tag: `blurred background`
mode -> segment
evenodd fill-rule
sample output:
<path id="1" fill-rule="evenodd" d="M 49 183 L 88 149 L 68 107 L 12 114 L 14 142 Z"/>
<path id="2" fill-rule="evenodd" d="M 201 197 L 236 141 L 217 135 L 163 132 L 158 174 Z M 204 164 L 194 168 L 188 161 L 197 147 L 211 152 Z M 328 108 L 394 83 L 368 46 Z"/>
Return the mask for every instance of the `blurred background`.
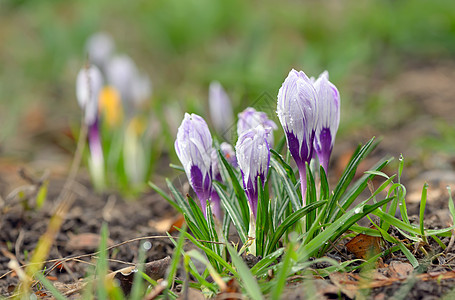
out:
<path id="1" fill-rule="evenodd" d="M 0 0 L 0 153 L 3 161 L 26 162 L 36 169 L 53 167 L 64 173 L 68 167 L 75 144 L 70 135 L 79 125 L 81 114 L 75 95 L 76 74 L 86 61 L 86 45 L 88 38 L 98 31 L 111 36 L 115 44 L 115 52 L 129 54 L 141 71 L 148 74 L 153 88 L 147 107 L 155 125 L 150 138 L 165 158 L 168 153 L 171 161 L 176 162 L 173 146 L 176 130 L 186 110 L 208 117 L 208 86 L 212 80 L 218 80 L 224 87 L 237 113 L 253 103 L 276 119 L 274 111 L 278 90 L 291 68 L 302 70 L 309 76 L 317 76 L 325 70 L 329 71 L 331 81 L 339 88 L 341 95 L 341 121 L 334 156 L 341 160 L 345 152 L 374 135 L 383 138 L 380 152 L 395 155 L 403 153 L 409 165 L 419 165 L 418 171 L 435 168 L 453 169 L 455 153 L 455 0 L 355 1 L 310 1 L 176 0 L 126 1 Z M 275 137 L 282 136 L 280 125 Z"/>

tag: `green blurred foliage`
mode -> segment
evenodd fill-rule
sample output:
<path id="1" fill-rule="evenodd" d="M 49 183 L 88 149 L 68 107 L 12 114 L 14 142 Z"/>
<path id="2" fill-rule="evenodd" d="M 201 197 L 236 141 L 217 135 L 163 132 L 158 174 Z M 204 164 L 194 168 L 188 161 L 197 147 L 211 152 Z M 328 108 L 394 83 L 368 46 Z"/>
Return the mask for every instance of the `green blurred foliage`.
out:
<path id="1" fill-rule="evenodd" d="M 91 34 L 100 30 L 110 33 L 114 38 L 119 52 L 128 53 L 144 71 L 150 74 L 154 85 L 154 108 L 162 112 L 163 102 L 177 101 L 183 113 L 187 109 L 206 116 L 207 89 L 210 80 L 220 80 L 233 99 L 236 111 L 240 111 L 266 93 L 269 99 L 275 99 L 280 85 L 291 68 L 302 69 L 310 76 L 316 76 L 326 69 L 330 71 L 331 80 L 338 85 L 342 95 L 342 113 L 341 134 L 359 127 L 379 110 L 389 108 L 381 100 L 382 95 L 368 95 L 368 86 L 356 86 L 354 78 L 365 78 L 359 82 L 368 82 L 369 77 L 379 76 L 389 77 L 396 73 L 409 61 L 424 61 L 434 59 L 453 58 L 455 51 L 455 2 L 450 0 L 356 1 L 296 1 L 186 0 L 122 1 L 2 0 L 0 4 L 0 35 L 2 42 L 0 49 L 0 117 L 5 124 L 0 141 L 12 135 L 21 127 L 22 115 L 33 102 L 47 107 L 51 120 L 78 121 L 79 117 L 74 92 L 74 83 L 77 71 L 85 60 L 84 43 Z"/>

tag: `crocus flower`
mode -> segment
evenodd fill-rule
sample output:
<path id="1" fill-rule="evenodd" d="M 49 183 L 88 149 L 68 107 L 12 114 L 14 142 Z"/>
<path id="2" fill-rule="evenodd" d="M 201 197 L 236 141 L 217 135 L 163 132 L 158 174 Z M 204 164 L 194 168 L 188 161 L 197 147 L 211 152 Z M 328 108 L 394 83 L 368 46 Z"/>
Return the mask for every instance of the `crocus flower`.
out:
<path id="1" fill-rule="evenodd" d="M 178 130 L 177 137 L 175 144 L 175 150 L 185 170 L 191 186 L 201 202 L 202 210 L 205 216 L 206 203 L 210 199 L 212 190 L 211 180 L 212 172 L 211 168 L 212 164 L 212 138 L 207 125 L 204 119 L 198 115 L 185 113 L 185 116 Z"/>
<path id="2" fill-rule="evenodd" d="M 120 96 L 117 90 L 111 86 L 107 86 L 102 89 L 100 94 L 99 101 L 99 108 L 102 113 L 105 120 L 109 127 L 114 127 L 118 126 L 121 122 L 123 118 L 123 107 L 121 101 Z"/>
<path id="3" fill-rule="evenodd" d="M 77 76 L 76 83 L 76 94 L 79 105 L 83 111 L 84 115 L 84 120 L 87 125 L 94 124 L 98 116 L 98 101 L 100 92 L 103 86 L 103 80 L 102 75 L 100 71 L 96 66 L 93 65 L 82 68 L 79 72 Z"/>
<path id="4" fill-rule="evenodd" d="M 152 84 L 148 75 L 144 74 L 135 74 L 137 75 L 133 78 L 132 85 L 132 99 L 131 99 L 136 109 L 140 109 L 144 104 L 150 98 L 152 91 Z"/>
<path id="5" fill-rule="evenodd" d="M 269 146 L 267 140 L 267 132 L 270 128 L 265 128 L 261 125 L 260 125 L 243 133 L 239 138 L 236 145 L 237 160 L 242 174 L 244 188 L 249 202 L 250 209 L 255 217 L 257 212 L 258 194 L 258 176 L 264 185 L 268 172 L 270 160 L 270 155 Z"/>
<path id="6" fill-rule="evenodd" d="M 268 119 L 267 114 L 264 112 L 256 111 L 253 107 L 248 107 L 242 112 L 238 114 L 237 133 L 239 137 L 246 131 L 261 125 L 265 128 L 271 128 L 267 132 L 267 140 L 270 147 L 272 147 L 274 141 L 273 136 L 273 130 L 277 130 L 277 125 L 273 121 Z"/>
<path id="7" fill-rule="evenodd" d="M 316 129 L 314 143 L 314 149 L 317 154 L 320 163 L 327 173 L 329 162 L 340 120 L 340 96 L 336 87 L 329 80 L 328 72 L 323 72 L 314 83 L 318 98 L 317 104 L 318 106 L 318 123 Z"/>
<path id="8" fill-rule="evenodd" d="M 76 94 L 79 105 L 84 112 L 84 121 L 88 128 L 88 142 L 90 150 L 90 154 L 89 166 L 95 186 L 99 189 L 104 185 L 104 160 L 99 130 L 98 117 L 98 99 L 103 83 L 102 75 L 98 68 L 94 66 L 88 66 L 81 69 L 77 77 L 76 84 Z"/>
<path id="9" fill-rule="evenodd" d="M 146 153 L 142 144 L 141 138 L 145 128 L 144 122 L 140 118 L 136 117 L 131 120 L 126 129 L 124 133 L 123 153 L 123 157 L 124 165 L 125 172 L 129 181 L 132 186 L 136 186 L 145 181 L 146 177 L 147 169 L 147 164 Z"/>
<path id="10" fill-rule="evenodd" d="M 115 87 L 120 94 L 121 98 L 124 103 L 132 100 L 134 96 L 133 93 L 133 82 L 137 75 L 138 71 L 136 66 L 133 60 L 129 56 L 125 55 L 116 55 L 110 59 L 106 66 L 106 74 L 107 80 L 109 85 Z"/>
<path id="11" fill-rule="evenodd" d="M 313 145 L 317 121 L 317 93 L 311 81 L 302 71 L 298 72 L 293 69 L 285 80 L 280 89 L 278 94 L 277 113 L 281 124 L 285 132 L 289 150 L 297 165 L 299 172 L 301 183 L 302 198 L 305 205 L 306 181 L 306 170 L 305 163 L 309 163 L 313 155 Z"/>
<path id="12" fill-rule="evenodd" d="M 86 50 L 88 54 L 90 61 L 97 66 L 103 71 L 114 50 L 115 46 L 111 36 L 106 33 L 102 32 L 98 32 L 89 37 L 86 44 Z"/>
<path id="13" fill-rule="evenodd" d="M 224 142 L 220 144 L 220 149 L 222 153 L 228 162 L 235 168 L 239 167 L 238 166 L 236 155 L 234 150 L 231 144 L 227 143 L 228 142 Z"/>
<path id="14" fill-rule="evenodd" d="M 237 161 L 233 147 L 228 143 L 224 142 L 220 145 L 220 149 L 221 153 L 227 161 L 232 167 L 237 168 L 238 166 Z M 216 180 L 222 182 L 222 179 L 221 174 L 219 168 L 218 156 L 217 152 L 214 148 L 211 155 L 212 161 L 212 180 Z"/>
<path id="15" fill-rule="evenodd" d="M 234 122 L 232 105 L 229 97 L 219 82 L 213 80 L 209 87 L 209 109 L 212 122 L 217 132 L 222 134 L 229 130 L 230 127 Z"/>

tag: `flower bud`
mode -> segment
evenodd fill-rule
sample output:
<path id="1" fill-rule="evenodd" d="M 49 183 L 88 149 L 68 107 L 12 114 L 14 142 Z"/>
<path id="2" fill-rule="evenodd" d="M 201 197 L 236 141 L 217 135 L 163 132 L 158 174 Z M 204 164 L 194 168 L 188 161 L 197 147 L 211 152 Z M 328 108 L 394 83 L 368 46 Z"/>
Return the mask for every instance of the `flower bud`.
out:
<path id="1" fill-rule="evenodd" d="M 89 37 L 86 44 L 86 50 L 88 54 L 90 61 L 104 71 L 104 67 L 114 51 L 115 46 L 111 36 L 106 33 L 102 32 L 98 32 Z"/>
<path id="2" fill-rule="evenodd" d="M 314 84 L 318 97 L 317 106 L 318 104 L 318 122 L 315 133 L 314 148 L 320 162 L 327 174 L 329 162 L 340 120 L 340 96 L 336 87 L 329 81 L 328 72 L 323 72 L 315 82 Z"/>
<path id="3" fill-rule="evenodd" d="M 260 125 L 267 129 L 268 128 L 270 129 L 267 134 L 267 141 L 270 147 L 272 147 L 274 141 L 273 134 L 273 130 L 277 130 L 277 125 L 273 121 L 268 119 L 267 114 L 264 112 L 256 111 L 253 107 L 248 107 L 242 112 L 238 114 L 237 133 L 239 137 L 245 132 Z"/>
<path id="4" fill-rule="evenodd" d="M 107 80 L 109 85 L 115 87 L 120 94 L 121 98 L 124 103 L 132 100 L 134 96 L 133 93 L 134 80 L 138 75 L 137 67 L 134 62 L 129 56 L 125 55 L 117 55 L 110 59 L 106 67 L 106 74 Z"/>
<path id="5" fill-rule="evenodd" d="M 84 120 L 87 125 L 93 124 L 96 120 L 98 116 L 98 100 L 100 92 L 103 86 L 103 80 L 102 75 L 98 68 L 92 65 L 92 66 L 85 67 L 80 70 L 77 76 L 76 83 L 76 94 L 79 105 L 83 111 L 84 115 Z"/>
<path id="6" fill-rule="evenodd" d="M 185 170 L 191 186 L 200 200 L 203 212 L 205 213 L 206 202 L 210 199 L 212 188 L 211 184 L 212 146 L 212 138 L 207 125 L 203 118 L 195 114 L 191 114 L 185 113 L 185 116 L 178 130 L 177 137 L 175 144 L 175 150 Z"/>
<path id="7" fill-rule="evenodd" d="M 224 142 L 220 144 L 220 149 L 222 153 L 228 162 L 235 168 L 239 167 L 238 166 L 236 155 L 234 150 L 231 144 L 227 143 L 228 142 Z"/>
<path id="8" fill-rule="evenodd" d="M 242 174 L 244 188 L 249 202 L 250 209 L 255 217 L 256 216 L 258 199 L 258 175 L 264 185 L 268 172 L 270 160 L 270 155 L 269 146 L 267 140 L 267 132 L 271 128 L 265 128 L 261 125 L 258 126 L 243 133 L 239 138 L 236 145 L 237 160 Z"/>
<path id="9" fill-rule="evenodd" d="M 313 155 L 313 146 L 314 138 L 317 122 L 317 93 L 312 83 L 303 71 L 298 72 L 293 69 L 285 80 L 280 89 L 278 94 L 277 113 L 286 135 L 289 150 L 295 161 L 298 167 L 301 181 L 302 199 L 305 199 L 306 185 L 306 170 L 305 163 L 310 162 Z"/>
<path id="10" fill-rule="evenodd" d="M 209 104 L 210 116 L 213 124 L 218 133 L 225 133 L 230 127 L 234 123 L 233 114 L 233 110 L 231 102 L 227 94 L 219 82 L 213 81 L 209 87 Z"/>

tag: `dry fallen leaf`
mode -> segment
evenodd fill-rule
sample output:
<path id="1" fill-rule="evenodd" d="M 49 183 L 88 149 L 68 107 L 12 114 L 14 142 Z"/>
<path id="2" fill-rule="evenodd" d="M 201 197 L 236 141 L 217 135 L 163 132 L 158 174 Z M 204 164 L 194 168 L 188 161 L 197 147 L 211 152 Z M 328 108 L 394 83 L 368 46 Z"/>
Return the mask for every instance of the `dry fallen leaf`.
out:
<path id="1" fill-rule="evenodd" d="M 402 279 L 406 278 L 412 273 L 414 269 L 411 264 L 404 262 L 397 261 L 393 261 L 389 263 L 388 274 L 391 278 L 398 278 Z"/>
<path id="2" fill-rule="evenodd" d="M 353 299 L 357 293 L 358 289 L 358 282 L 354 280 L 353 279 L 350 275 L 349 273 L 344 273 L 334 272 L 329 275 L 329 277 L 333 284 L 341 290 L 345 295 L 351 299 Z"/>
<path id="3" fill-rule="evenodd" d="M 358 258 L 363 259 L 367 259 L 370 257 L 380 253 L 381 252 L 380 243 L 380 237 L 376 237 L 368 235 L 363 234 L 359 234 L 350 241 L 346 244 L 347 250 L 352 253 Z"/>
<path id="4" fill-rule="evenodd" d="M 235 279 L 236 278 L 231 278 L 226 284 L 226 289 L 222 291 L 217 295 L 215 299 L 227 299 L 225 300 L 232 299 L 239 299 L 242 295 L 240 287 L 238 283 Z"/>
<path id="5" fill-rule="evenodd" d="M 131 290 L 132 285 L 135 272 L 137 266 L 130 266 L 132 267 L 127 267 L 113 272 L 108 274 L 106 278 L 111 280 L 116 278 L 119 282 L 121 288 L 125 294 L 129 294 Z M 148 275 L 151 279 L 157 280 L 164 277 L 166 271 L 172 259 L 168 256 L 165 258 L 147 263 L 145 265 L 144 273 Z"/>
<path id="6" fill-rule="evenodd" d="M 189 300 L 187 299 L 196 300 L 202 300 L 206 299 L 201 291 L 196 289 L 190 288 L 186 290 L 188 291 L 184 291 L 180 297 L 176 299 L 181 300 Z M 227 298 L 221 298 L 224 299 L 229 299 Z"/>
<path id="7" fill-rule="evenodd" d="M 184 222 L 184 218 L 183 215 L 180 215 L 174 218 L 166 218 L 158 221 L 150 220 L 148 223 L 151 228 L 158 232 L 167 232 L 171 233 L 176 231 L 177 230 L 173 227 L 181 228 L 182 227 Z"/>

